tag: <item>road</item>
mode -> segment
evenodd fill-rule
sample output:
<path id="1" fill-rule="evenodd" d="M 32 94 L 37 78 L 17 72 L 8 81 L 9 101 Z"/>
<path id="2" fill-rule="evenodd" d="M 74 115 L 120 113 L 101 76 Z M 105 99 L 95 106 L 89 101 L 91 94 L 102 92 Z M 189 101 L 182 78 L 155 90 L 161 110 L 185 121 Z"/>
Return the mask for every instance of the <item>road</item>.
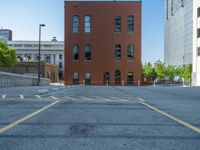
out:
<path id="1" fill-rule="evenodd" d="M 10 88 L 0 89 L 0 150 L 199 150 L 200 144 L 200 88 L 166 87 L 123 87 L 89 86 L 79 86 L 65 87 L 61 88 L 60 87 L 34 87 Z M 48 90 L 48 92 L 40 93 L 42 91 Z"/>

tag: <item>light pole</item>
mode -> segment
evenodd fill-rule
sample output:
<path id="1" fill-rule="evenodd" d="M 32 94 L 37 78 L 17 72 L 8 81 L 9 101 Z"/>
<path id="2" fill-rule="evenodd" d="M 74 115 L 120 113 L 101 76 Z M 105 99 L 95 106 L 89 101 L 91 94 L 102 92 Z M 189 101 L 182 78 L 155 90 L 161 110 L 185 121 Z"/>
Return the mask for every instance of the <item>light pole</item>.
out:
<path id="1" fill-rule="evenodd" d="M 40 83 L 40 63 L 41 59 L 40 55 L 41 49 L 40 51 L 41 37 L 41 27 L 45 27 L 45 24 L 39 24 L 39 48 L 38 61 L 38 79 L 37 84 L 39 87 Z"/>

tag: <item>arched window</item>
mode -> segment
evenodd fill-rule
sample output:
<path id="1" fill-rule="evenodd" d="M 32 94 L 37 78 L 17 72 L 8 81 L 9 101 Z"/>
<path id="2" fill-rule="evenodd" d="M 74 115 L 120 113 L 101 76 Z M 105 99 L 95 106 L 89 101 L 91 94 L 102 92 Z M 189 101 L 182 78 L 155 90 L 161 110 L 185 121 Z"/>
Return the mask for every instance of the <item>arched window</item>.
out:
<path id="1" fill-rule="evenodd" d="M 110 80 L 110 76 L 109 72 L 104 72 L 103 77 L 103 84 L 106 85 L 108 84 L 109 85 Z"/>
<path id="2" fill-rule="evenodd" d="M 89 33 L 91 30 L 91 25 L 90 20 L 91 22 L 91 17 L 89 16 L 85 16 L 85 32 Z"/>
<path id="3" fill-rule="evenodd" d="M 74 72 L 73 75 L 73 83 L 74 85 L 78 85 L 79 83 L 79 76 L 78 72 Z"/>
<path id="4" fill-rule="evenodd" d="M 26 55 L 26 57 L 25 55 L 26 61 L 30 61 L 31 60 L 31 56 L 30 55 Z"/>
<path id="5" fill-rule="evenodd" d="M 76 43 L 73 47 L 73 60 L 78 60 L 79 58 L 79 45 L 77 44 Z"/>
<path id="6" fill-rule="evenodd" d="M 72 32 L 76 33 L 79 32 L 79 16 L 73 16 L 72 19 Z"/>
<path id="7" fill-rule="evenodd" d="M 134 59 L 134 46 L 131 44 L 129 44 L 127 48 L 127 55 L 128 59 Z"/>
<path id="8" fill-rule="evenodd" d="M 91 83 L 91 73 L 90 72 L 86 72 L 85 75 L 85 85 L 90 85 Z"/>
<path id="9" fill-rule="evenodd" d="M 115 73 L 115 84 L 117 85 L 121 84 L 121 74 L 120 70 L 116 70 Z"/>
<path id="10" fill-rule="evenodd" d="M 133 32 L 134 30 L 134 16 L 130 16 L 132 15 L 128 16 L 128 21 L 127 19 L 128 24 L 127 22 L 128 26 L 128 32 Z"/>
<path id="11" fill-rule="evenodd" d="M 91 60 L 91 46 L 92 45 L 88 44 L 86 45 L 85 46 L 85 59 L 87 60 Z"/>
<path id="12" fill-rule="evenodd" d="M 127 77 L 127 85 L 133 85 L 134 82 L 132 81 L 134 81 L 133 76 L 133 72 L 128 72 Z"/>
<path id="13" fill-rule="evenodd" d="M 23 58 L 21 56 L 17 56 L 17 58 L 19 62 L 23 61 Z"/>
<path id="14" fill-rule="evenodd" d="M 114 24 L 114 28 L 115 32 L 121 32 L 121 17 L 120 16 L 116 16 L 115 19 Z"/>
<path id="15" fill-rule="evenodd" d="M 117 44 L 116 46 L 115 44 L 115 60 L 120 60 L 121 58 L 121 45 Z"/>
<path id="16" fill-rule="evenodd" d="M 46 57 L 45 61 L 50 64 L 51 62 L 51 57 L 50 56 L 46 56 Z"/>

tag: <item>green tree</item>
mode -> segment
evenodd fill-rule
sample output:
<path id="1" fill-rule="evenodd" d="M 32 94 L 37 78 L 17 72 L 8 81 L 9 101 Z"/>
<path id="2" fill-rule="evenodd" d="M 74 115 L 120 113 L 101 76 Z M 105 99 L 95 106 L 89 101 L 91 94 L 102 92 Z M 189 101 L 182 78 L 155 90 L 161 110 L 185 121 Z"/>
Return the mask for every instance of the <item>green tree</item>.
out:
<path id="1" fill-rule="evenodd" d="M 172 83 L 174 79 L 175 75 L 176 77 L 175 71 L 175 67 L 173 66 L 168 66 L 167 68 L 166 66 L 165 74 L 167 79 Z"/>
<path id="2" fill-rule="evenodd" d="M 180 66 L 179 66 L 175 68 L 175 75 L 180 77 L 181 78 L 185 77 L 184 76 L 184 71 L 185 71 L 184 67 Z"/>
<path id="3" fill-rule="evenodd" d="M 16 50 L 12 48 L 9 47 L 5 42 L 1 41 L 0 42 L 0 65 L 3 65 L 5 67 L 9 67 L 14 65 L 14 63 L 15 65 L 17 61 L 16 54 Z"/>
<path id="4" fill-rule="evenodd" d="M 191 79 L 192 68 L 192 64 L 190 64 L 186 66 L 184 70 L 184 78 L 187 80 Z"/>
<path id="5" fill-rule="evenodd" d="M 157 77 L 157 71 L 156 73 L 155 69 L 151 63 L 149 61 L 149 63 L 142 65 L 142 73 L 143 77 L 148 78 L 152 78 L 150 79 L 155 80 Z"/>
<path id="6" fill-rule="evenodd" d="M 157 77 L 160 79 L 164 79 L 165 77 L 166 68 L 164 63 L 163 63 L 159 60 L 153 65 L 155 66 L 155 70 L 157 73 Z"/>

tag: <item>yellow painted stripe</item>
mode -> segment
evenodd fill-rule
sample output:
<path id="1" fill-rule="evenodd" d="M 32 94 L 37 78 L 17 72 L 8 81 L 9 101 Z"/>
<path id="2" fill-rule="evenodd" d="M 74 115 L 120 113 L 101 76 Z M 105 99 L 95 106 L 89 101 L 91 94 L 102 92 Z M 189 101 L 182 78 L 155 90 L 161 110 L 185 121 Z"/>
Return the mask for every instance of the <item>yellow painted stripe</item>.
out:
<path id="1" fill-rule="evenodd" d="M 74 98 L 67 96 L 66 97 L 66 98 L 72 100 L 76 100 Z"/>
<path id="2" fill-rule="evenodd" d="M 52 96 L 50 96 L 52 99 L 57 100 L 59 98 Z"/>
<path id="3" fill-rule="evenodd" d="M 140 101 L 145 102 L 145 100 L 139 97 L 137 97 Z"/>
<path id="4" fill-rule="evenodd" d="M 19 95 L 20 97 L 20 99 L 24 99 L 24 95 Z"/>
<path id="5" fill-rule="evenodd" d="M 141 101 L 140 102 L 140 103 L 157 112 L 169 118 L 182 125 L 200 134 L 200 128 L 198 128 L 184 121 L 180 120 L 180 119 L 169 114 L 158 109 L 157 108 L 150 105 L 145 102 Z"/>
<path id="6" fill-rule="evenodd" d="M 52 103 L 34 112 L 16 121 L 0 129 L 0 134 L 1 134 L 7 131 L 8 130 L 13 128 L 19 124 L 26 121 L 27 120 L 35 116 L 45 110 L 53 106 L 59 102 L 60 101 L 56 101 Z"/>
<path id="7" fill-rule="evenodd" d="M 85 100 L 89 100 L 92 101 L 93 99 L 81 96 L 79 97 Z"/>
<path id="8" fill-rule="evenodd" d="M 5 99 L 6 97 L 5 93 L 3 96 L 2 94 L 2 99 Z"/>
<path id="9" fill-rule="evenodd" d="M 42 99 L 42 97 L 38 95 L 35 95 L 35 97 L 39 98 L 37 99 Z"/>

